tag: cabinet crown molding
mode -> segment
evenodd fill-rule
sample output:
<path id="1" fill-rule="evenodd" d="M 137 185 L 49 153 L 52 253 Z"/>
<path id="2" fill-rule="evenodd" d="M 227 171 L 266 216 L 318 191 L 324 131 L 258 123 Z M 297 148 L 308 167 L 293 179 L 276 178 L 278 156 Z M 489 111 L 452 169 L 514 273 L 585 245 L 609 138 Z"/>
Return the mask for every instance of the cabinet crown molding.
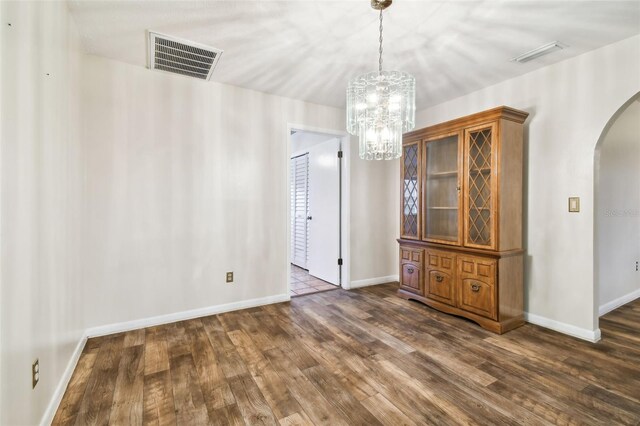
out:
<path id="1" fill-rule="evenodd" d="M 403 135 L 403 143 L 408 143 L 420 139 L 436 135 L 449 133 L 457 129 L 474 126 L 489 122 L 496 121 L 502 119 L 515 122 L 519 124 L 523 124 L 530 113 L 506 106 L 500 106 L 495 108 L 478 113 L 476 113 L 409 132 Z"/>

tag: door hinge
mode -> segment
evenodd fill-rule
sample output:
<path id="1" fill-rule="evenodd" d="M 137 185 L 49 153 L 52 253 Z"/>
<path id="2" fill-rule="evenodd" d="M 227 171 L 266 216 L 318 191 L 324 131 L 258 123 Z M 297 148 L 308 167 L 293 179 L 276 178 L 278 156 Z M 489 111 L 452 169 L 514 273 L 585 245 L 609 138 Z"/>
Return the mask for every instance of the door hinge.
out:
<path id="1" fill-rule="evenodd" d="M 342 266 L 343 262 L 343 260 L 344 259 L 340 258 L 338 260 L 338 265 L 341 266 Z"/>
<path id="2" fill-rule="evenodd" d="M 342 158 L 343 156 L 343 151 L 341 150 L 339 151 L 338 152 L 338 158 Z"/>

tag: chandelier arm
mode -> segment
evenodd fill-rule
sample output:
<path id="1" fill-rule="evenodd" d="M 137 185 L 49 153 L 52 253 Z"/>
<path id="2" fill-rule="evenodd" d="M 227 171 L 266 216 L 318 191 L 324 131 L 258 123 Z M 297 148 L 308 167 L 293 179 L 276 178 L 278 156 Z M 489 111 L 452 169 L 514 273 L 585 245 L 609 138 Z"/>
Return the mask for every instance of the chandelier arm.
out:
<path id="1" fill-rule="evenodd" d="M 383 58 L 382 60 L 383 48 L 383 15 L 382 13 L 383 9 L 380 9 L 379 16 L 379 74 L 382 73 L 382 66 Z"/>

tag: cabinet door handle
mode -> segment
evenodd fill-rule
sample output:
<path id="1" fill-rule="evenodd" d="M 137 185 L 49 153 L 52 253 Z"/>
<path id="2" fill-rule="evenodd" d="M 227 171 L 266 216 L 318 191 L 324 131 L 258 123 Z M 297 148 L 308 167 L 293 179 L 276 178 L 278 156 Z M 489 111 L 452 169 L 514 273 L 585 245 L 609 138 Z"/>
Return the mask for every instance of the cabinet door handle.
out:
<path id="1" fill-rule="evenodd" d="M 435 275 L 437 276 L 435 277 L 437 282 L 442 282 L 443 280 L 443 276 L 439 275 Z"/>
<path id="2" fill-rule="evenodd" d="M 407 270 L 409 274 L 413 274 L 414 272 L 414 268 L 407 268 Z"/>
<path id="3" fill-rule="evenodd" d="M 480 288 L 480 285 L 479 285 L 475 283 L 474 282 L 471 286 L 471 290 L 474 292 L 478 292 Z"/>

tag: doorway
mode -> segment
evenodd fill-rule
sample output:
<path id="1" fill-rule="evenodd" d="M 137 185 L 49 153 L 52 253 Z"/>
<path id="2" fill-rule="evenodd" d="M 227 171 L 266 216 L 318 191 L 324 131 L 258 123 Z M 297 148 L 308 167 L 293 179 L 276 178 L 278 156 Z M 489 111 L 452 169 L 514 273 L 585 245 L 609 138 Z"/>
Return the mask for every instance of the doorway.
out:
<path id="1" fill-rule="evenodd" d="M 343 147 L 344 135 L 314 130 L 291 128 L 289 137 L 290 213 L 290 263 L 289 292 L 292 297 L 341 288 L 345 253 L 343 249 L 344 235 L 344 208 L 345 202 L 344 179 L 345 159 Z"/>
<path id="2" fill-rule="evenodd" d="M 600 317 L 640 297 L 640 189 L 637 184 L 640 180 L 640 92 L 622 106 L 608 123 L 596 147 L 595 160 L 595 227 L 594 261 L 595 267 L 597 314 Z"/>

